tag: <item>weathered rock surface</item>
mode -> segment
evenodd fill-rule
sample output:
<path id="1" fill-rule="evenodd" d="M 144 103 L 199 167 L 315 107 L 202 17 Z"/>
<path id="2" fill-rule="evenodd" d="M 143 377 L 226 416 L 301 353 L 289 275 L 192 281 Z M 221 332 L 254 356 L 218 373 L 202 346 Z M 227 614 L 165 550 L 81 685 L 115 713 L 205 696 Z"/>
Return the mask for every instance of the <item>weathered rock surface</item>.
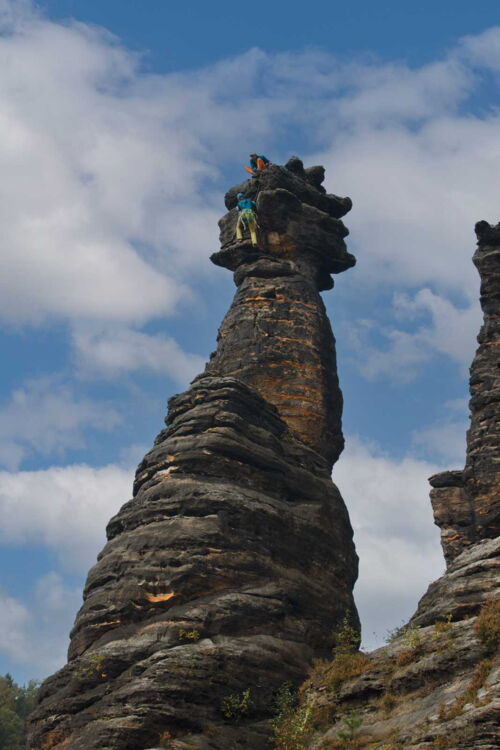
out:
<path id="1" fill-rule="evenodd" d="M 256 198 L 259 226 L 259 248 L 254 248 L 248 243 L 234 241 L 237 211 L 234 207 L 220 222 L 222 250 L 211 257 L 214 262 L 232 270 L 238 290 L 233 303 L 219 331 L 217 351 L 205 370 L 208 375 L 232 375 L 255 387 L 269 402 L 275 405 L 295 436 L 318 452 L 332 465 L 337 459 L 344 445 L 341 427 L 342 397 L 338 382 L 334 338 L 319 291 L 333 286 L 330 273 L 338 273 L 354 265 L 356 259 L 347 252 L 344 240 L 347 230 L 339 218 L 332 218 L 332 214 L 343 215 L 350 207 L 350 200 L 323 195 L 297 174 L 303 168 L 301 160 L 294 159 L 295 172 L 273 164 L 258 176 L 230 191 L 226 197 L 226 206 L 234 206 L 237 191 Z"/>
<path id="2" fill-rule="evenodd" d="M 363 748 L 375 750 L 494 750 L 498 747 L 500 708 L 500 658 L 478 635 L 477 622 L 481 606 L 500 594 L 500 539 L 480 541 L 459 555 L 450 565 L 446 574 L 433 585 L 422 600 L 409 628 L 388 645 L 368 655 L 361 674 L 345 679 L 334 693 L 328 686 L 336 664 L 316 672 L 307 687 L 306 698 L 319 716 L 331 714 L 324 727 L 311 730 L 310 736 L 304 739 L 303 748 Z M 346 717 L 357 716 L 358 727 L 353 733 L 352 743 L 341 743 L 338 736 L 346 729 Z"/>
<path id="3" fill-rule="evenodd" d="M 358 570 L 349 518 L 342 499 L 329 474 L 343 444 L 340 421 L 342 401 L 336 374 L 334 340 L 318 290 L 329 274 L 354 264 L 342 241 L 346 231 L 337 217 L 347 203 L 321 191 L 321 167 L 307 173 L 295 160 L 294 171 L 273 167 L 250 182 L 259 206 L 261 247 L 232 242 L 234 211 L 221 221 L 223 248 L 214 260 L 234 270 L 238 292 L 220 332 L 218 349 L 205 371 L 186 392 L 170 400 L 166 426 L 138 468 L 132 498 L 108 524 L 108 541 L 86 581 L 83 604 L 72 630 L 68 664 L 44 683 L 30 729 L 29 750 L 144 750 L 157 747 L 233 749 L 270 747 L 268 718 L 273 714 L 275 691 L 287 680 L 297 685 L 305 676 L 313 658 L 330 653 L 334 631 L 346 615 L 355 628 L 359 623 L 351 592 Z"/>
<path id="4" fill-rule="evenodd" d="M 500 228 L 481 222 L 476 226 L 479 244 L 473 259 L 481 274 L 481 302 L 484 313 L 484 323 L 478 338 L 479 346 L 471 368 L 471 425 L 467 435 L 467 456 L 465 470 L 443 472 L 431 478 L 431 498 L 436 522 L 441 528 L 443 549 L 448 565 L 446 573 L 429 587 L 409 624 L 386 646 L 366 655 L 353 650 L 315 668 L 309 681 L 303 686 L 302 705 L 283 725 L 283 733 L 299 727 L 294 748 L 342 748 L 356 750 L 494 750 L 500 746 L 500 660 L 498 652 L 500 629 L 500 539 L 498 535 L 500 378 L 498 361 L 500 298 Z"/>
<path id="5" fill-rule="evenodd" d="M 476 224 L 478 246 L 473 259 L 481 278 L 481 304 L 484 315 L 484 321 L 478 337 L 479 345 L 471 367 L 470 387 L 471 397 L 470 404 L 471 422 L 467 437 L 466 465 L 463 472 L 447 472 L 431 477 L 431 498 L 436 523 L 441 529 L 441 539 L 446 560 L 450 561 L 470 545 L 482 539 L 496 537 L 500 532 L 500 369 L 499 362 L 500 340 L 500 225 L 490 226 L 485 220 Z"/>
<path id="6" fill-rule="evenodd" d="M 467 455 L 464 473 L 464 488 L 473 508 L 476 535 L 478 539 L 495 537 L 500 533 L 500 368 L 499 363 L 500 341 L 500 225 L 491 228 L 483 235 L 485 221 L 476 225 L 478 247 L 473 258 L 481 278 L 481 305 L 484 315 L 484 322 L 478 337 L 479 346 L 472 364 L 470 384 L 471 394 L 471 424 L 467 437 Z"/>

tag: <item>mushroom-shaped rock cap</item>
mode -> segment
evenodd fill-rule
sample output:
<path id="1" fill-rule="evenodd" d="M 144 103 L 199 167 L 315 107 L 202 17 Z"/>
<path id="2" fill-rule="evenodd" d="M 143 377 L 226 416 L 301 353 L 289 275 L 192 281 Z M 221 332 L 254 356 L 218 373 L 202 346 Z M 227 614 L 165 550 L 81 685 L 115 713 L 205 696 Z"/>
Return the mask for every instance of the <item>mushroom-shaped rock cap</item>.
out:
<path id="1" fill-rule="evenodd" d="M 500 245 L 500 223 L 495 225 L 490 225 L 486 220 L 481 220 L 476 223 L 475 227 L 475 231 L 479 245 Z"/>
<path id="2" fill-rule="evenodd" d="M 319 166 L 311 167 L 312 175 L 308 174 L 309 170 L 294 168 L 293 172 L 285 166 L 272 164 L 256 175 L 230 189 L 225 196 L 225 206 L 229 211 L 237 205 L 237 193 L 244 193 L 246 197 L 255 199 L 260 191 L 281 188 L 287 190 L 297 196 L 301 201 L 317 208 L 334 218 L 341 218 L 351 210 L 352 202 L 350 198 L 342 198 L 332 194 L 325 193 L 320 181 L 324 180 L 324 168 Z"/>
<path id="3" fill-rule="evenodd" d="M 257 176 L 229 190 L 224 200 L 230 212 L 219 221 L 221 250 L 210 257 L 214 263 L 234 271 L 265 257 L 287 263 L 293 262 L 296 271 L 312 279 L 321 292 L 334 286 L 330 274 L 342 272 L 353 266 L 357 260 L 347 251 L 344 239 L 348 234 L 348 230 L 340 219 L 351 207 L 351 199 L 326 194 L 321 186 L 325 169 L 319 165 L 305 170 L 300 158 L 292 157 L 285 166 L 271 164 Z M 238 240 L 235 236 L 238 213 L 235 209 L 240 192 L 257 203 L 258 246 L 252 247 L 245 236 Z M 236 278 L 243 278 L 240 272 Z"/>

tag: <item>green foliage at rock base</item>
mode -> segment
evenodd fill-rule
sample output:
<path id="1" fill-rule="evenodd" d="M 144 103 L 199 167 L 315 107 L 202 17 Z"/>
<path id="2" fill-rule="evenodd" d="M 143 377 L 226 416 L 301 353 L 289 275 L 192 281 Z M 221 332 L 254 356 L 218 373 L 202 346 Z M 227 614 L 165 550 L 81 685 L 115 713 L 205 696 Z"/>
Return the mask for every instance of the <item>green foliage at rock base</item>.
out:
<path id="1" fill-rule="evenodd" d="M 274 736 L 274 747 L 278 750 L 303 750 L 308 747 L 308 741 L 314 728 L 312 721 L 313 717 L 313 708 L 306 702 L 299 704 L 298 698 L 290 683 L 284 683 L 279 690 L 276 699 L 276 714 L 272 724 Z"/>
<path id="2" fill-rule="evenodd" d="M 20 687 L 15 683 L 10 675 L 6 673 L 5 677 L 0 677 L 0 749 L 5 750 L 24 750 L 26 742 L 26 718 L 35 705 L 38 683 L 34 681 L 30 681 L 27 686 Z"/>
<path id="3" fill-rule="evenodd" d="M 347 614 L 343 619 L 342 623 L 338 629 L 333 633 L 335 654 L 352 653 L 358 651 L 360 640 L 360 633 L 350 624 Z"/>

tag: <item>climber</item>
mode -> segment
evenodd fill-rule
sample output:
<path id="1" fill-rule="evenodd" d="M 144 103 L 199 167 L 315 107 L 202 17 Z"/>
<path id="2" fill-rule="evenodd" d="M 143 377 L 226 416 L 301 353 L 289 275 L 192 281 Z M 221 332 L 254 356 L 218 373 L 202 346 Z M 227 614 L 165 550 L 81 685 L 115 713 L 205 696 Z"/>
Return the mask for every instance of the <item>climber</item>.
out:
<path id="1" fill-rule="evenodd" d="M 268 166 L 270 163 L 266 156 L 254 154 L 250 154 L 250 166 L 244 166 L 245 170 L 254 176 L 256 176 Z"/>
<path id="2" fill-rule="evenodd" d="M 244 193 L 238 193 L 237 196 L 238 201 L 237 206 L 239 213 L 236 229 L 236 236 L 237 240 L 241 240 L 243 237 L 243 229 L 248 229 L 251 239 L 252 245 L 257 247 L 257 238 L 256 231 L 257 227 L 256 210 L 256 205 L 254 201 L 245 197 Z"/>

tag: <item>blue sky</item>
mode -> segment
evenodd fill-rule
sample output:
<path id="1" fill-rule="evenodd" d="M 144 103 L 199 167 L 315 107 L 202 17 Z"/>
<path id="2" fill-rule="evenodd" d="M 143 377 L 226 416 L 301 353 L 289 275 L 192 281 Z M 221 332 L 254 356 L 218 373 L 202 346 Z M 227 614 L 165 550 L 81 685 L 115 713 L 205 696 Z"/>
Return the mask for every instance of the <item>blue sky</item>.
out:
<path id="1" fill-rule="evenodd" d="M 35 5 L 27 0 L 0 0 L 0 220 L 2 231 L 0 294 L 1 395 L 0 400 L 0 674 L 8 670 L 19 680 L 45 676 L 61 664 L 86 573 L 103 544 L 105 523 L 130 496 L 134 467 L 161 428 L 168 397 L 185 388 L 215 346 L 216 331 L 234 293 L 231 274 L 210 264 L 226 189 L 243 178 L 242 165 L 251 150 L 265 153 L 278 164 L 296 152 L 309 164 L 324 163 L 330 192 L 353 197 L 354 209 L 345 219 L 358 266 L 337 278 L 334 291 L 323 294 L 337 339 L 347 449 L 333 472 L 351 514 L 362 564 L 356 592 L 367 647 L 373 646 L 413 611 L 428 582 L 441 574 L 444 565 L 428 499 L 427 477 L 436 470 L 463 466 L 467 417 L 467 375 L 479 326 L 478 279 L 471 262 L 474 221 L 500 219 L 500 147 L 498 78 L 500 71 L 500 16 L 496 2 L 379 2 L 252 3 L 247 9 L 236 3 L 61 0 Z"/>

